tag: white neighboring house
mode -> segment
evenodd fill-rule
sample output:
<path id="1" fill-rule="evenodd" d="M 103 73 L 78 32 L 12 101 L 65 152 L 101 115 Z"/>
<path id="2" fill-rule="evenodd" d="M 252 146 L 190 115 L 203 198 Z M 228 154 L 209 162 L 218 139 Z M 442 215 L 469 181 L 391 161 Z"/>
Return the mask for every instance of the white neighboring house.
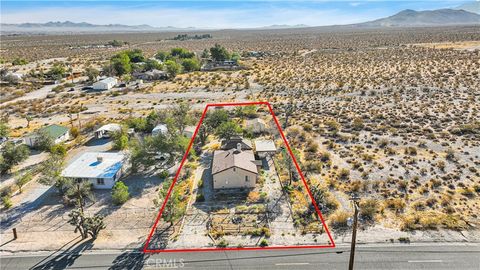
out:
<path id="1" fill-rule="evenodd" d="M 153 128 L 152 131 L 152 136 L 155 136 L 161 133 L 161 134 L 166 135 L 168 133 L 168 129 L 166 125 L 164 124 L 159 124 Z"/>
<path id="2" fill-rule="evenodd" d="M 245 124 L 247 129 L 251 129 L 253 133 L 262 133 L 267 131 L 267 126 L 264 120 L 263 120 L 259 118 L 254 118 L 256 119 L 250 119 L 245 121 Z"/>
<path id="3" fill-rule="evenodd" d="M 35 132 L 31 133 L 27 135 L 23 138 L 25 144 L 31 147 L 34 147 L 37 141 L 39 134 L 39 133 L 43 133 L 50 137 L 53 141 L 55 145 L 56 144 L 64 142 L 70 139 L 70 137 L 69 128 L 63 126 L 57 125 L 53 124 L 55 125 L 51 125 L 41 128 Z"/>
<path id="4" fill-rule="evenodd" d="M 101 138 L 109 138 L 116 132 L 118 132 L 122 129 L 120 124 L 112 123 L 111 123 L 101 127 L 95 131 L 95 137 L 100 139 Z"/>
<path id="5" fill-rule="evenodd" d="M 86 152 L 76 159 L 63 170 L 62 176 L 73 179 L 75 181 L 90 181 L 95 189 L 111 189 L 122 174 L 125 161 L 125 155 L 120 152 L 115 153 L 107 152 Z"/>
<path id="6" fill-rule="evenodd" d="M 277 149 L 273 141 L 271 140 L 254 140 L 255 150 L 259 158 L 264 158 L 268 156 L 274 155 L 277 151 Z"/>
<path id="7" fill-rule="evenodd" d="M 108 90 L 114 87 L 118 82 L 116 78 L 112 77 L 107 77 L 109 78 L 106 78 L 94 83 L 93 85 L 93 89 L 96 90 Z"/>

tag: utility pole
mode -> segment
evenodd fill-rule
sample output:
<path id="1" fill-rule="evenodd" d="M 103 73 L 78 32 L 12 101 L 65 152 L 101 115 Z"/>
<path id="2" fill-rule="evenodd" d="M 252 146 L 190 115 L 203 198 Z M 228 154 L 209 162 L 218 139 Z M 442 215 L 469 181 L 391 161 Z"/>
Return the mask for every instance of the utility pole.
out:
<path id="1" fill-rule="evenodd" d="M 359 197 L 355 196 L 352 196 L 351 200 L 353 201 L 354 209 L 354 214 L 353 225 L 352 230 L 353 228 L 352 235 L 351 246 L 350 255 L 349 266 L 349 270 L 353 270 L 355 252 L 356 236 L 358 220 L 359 199 Z"/>

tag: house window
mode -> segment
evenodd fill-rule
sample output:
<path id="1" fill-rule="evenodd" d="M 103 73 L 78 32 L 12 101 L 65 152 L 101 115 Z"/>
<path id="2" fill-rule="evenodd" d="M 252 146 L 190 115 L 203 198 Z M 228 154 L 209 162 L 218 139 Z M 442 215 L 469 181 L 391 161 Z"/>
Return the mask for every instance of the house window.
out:
<path id="1" fill-rule="evenodd" d="M 97 178 L 97 185 L 105 185 L 105 182 L 103 178 Z"/>
<path id="2" fill-rule="evenodd" d="M 249 176 L 245 176 L 245 181 L 248 182 L 249 182 Z"/>

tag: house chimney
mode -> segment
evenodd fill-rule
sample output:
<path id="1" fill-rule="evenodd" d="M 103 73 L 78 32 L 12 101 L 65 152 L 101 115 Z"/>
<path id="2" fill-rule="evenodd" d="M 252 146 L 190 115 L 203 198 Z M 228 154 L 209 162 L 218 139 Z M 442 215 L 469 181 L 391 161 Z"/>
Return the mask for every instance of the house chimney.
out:
<path id="1" fill-rule="evenodd" d="M 103 161 L 103 157 L 99 155 L 98 157 L 97 155 L 97 162 L 101 163 Z"/>
<path id="2" fill-rule="evenodd" d="M 239 152 L 243 151 L 242 150 L 242 148 L 241 143 L 237 143 L 236 151 L 237 150 Z"/>

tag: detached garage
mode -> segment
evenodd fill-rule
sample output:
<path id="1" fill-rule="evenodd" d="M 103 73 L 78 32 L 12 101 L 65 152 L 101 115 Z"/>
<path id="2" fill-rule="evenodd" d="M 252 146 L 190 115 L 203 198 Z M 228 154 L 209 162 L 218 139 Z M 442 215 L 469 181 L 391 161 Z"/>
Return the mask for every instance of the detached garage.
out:
<path id="1" fill-rule="evenodd" d="M 93 89 L 96 90 L 108 90 L 114 87 L 117 83 L 117 79 L 112 77 L 108 77 L 93 84 Z"/>

